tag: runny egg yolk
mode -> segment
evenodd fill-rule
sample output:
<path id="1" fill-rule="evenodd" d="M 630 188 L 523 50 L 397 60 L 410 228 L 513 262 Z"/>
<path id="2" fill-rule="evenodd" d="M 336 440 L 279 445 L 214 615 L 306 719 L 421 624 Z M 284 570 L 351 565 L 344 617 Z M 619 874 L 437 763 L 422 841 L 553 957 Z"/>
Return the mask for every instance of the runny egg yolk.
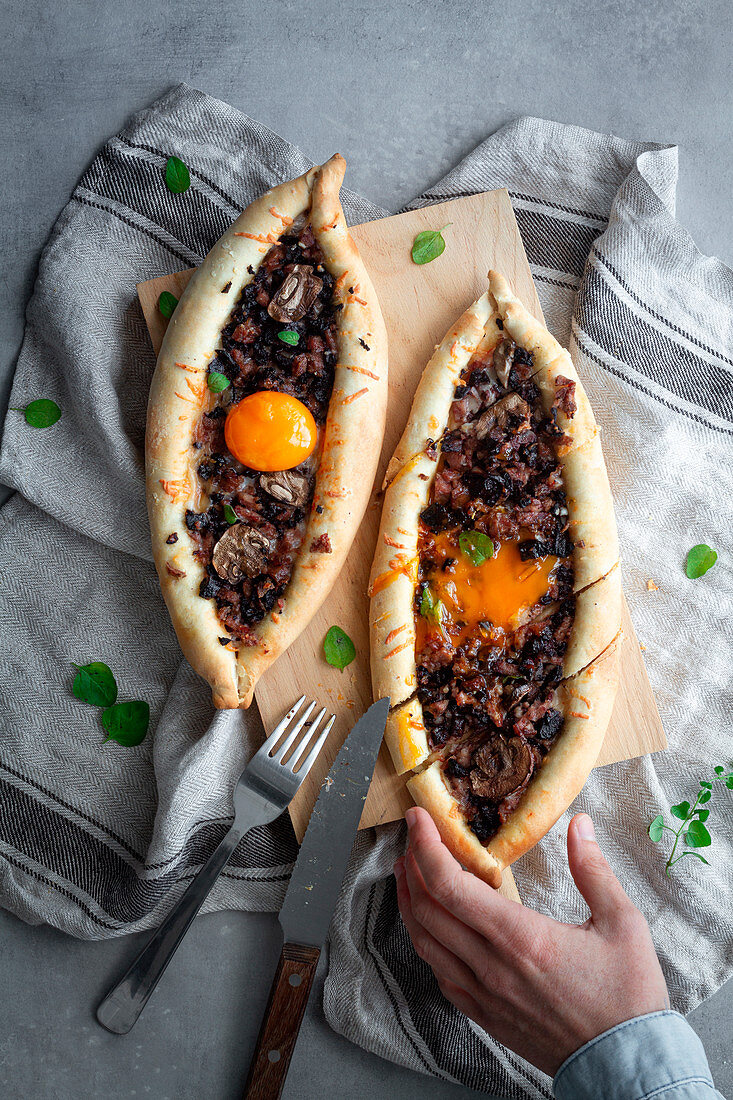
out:
<path id="1" fill-rule="evenodd" d="M 235 458 L 251 469 L 266 472 L 287 470 L 297 466 L 310 456 L 317 444 L 317 426 L 311 413 L 305 405 L 293 396 L 275 391 L 258 391 L 246 397 L 230 410 L 225 423 L 225 439 L 228 448 Z"/>
<path id="2" fill-rule="evenodd" d="M 526 561 L 522 560 L 517 542 L 503 541 L 494 556 L 475 566 L 447 534 L 439 534 L 434 537 L 438 561 L 450 560 L 447 571 L 439 568 L 430 575 L 429 584 L 434 598 L 442 603 L 444 620 L 441 625 L 447 628 L 456 644 L 478 633 L 480 623 L 486 622 L 501 630 L 510 630 L 517 626 L 521 613 L 536 603 L 548 590 L 550 574 L 559 559 L 553 556 Z"/>

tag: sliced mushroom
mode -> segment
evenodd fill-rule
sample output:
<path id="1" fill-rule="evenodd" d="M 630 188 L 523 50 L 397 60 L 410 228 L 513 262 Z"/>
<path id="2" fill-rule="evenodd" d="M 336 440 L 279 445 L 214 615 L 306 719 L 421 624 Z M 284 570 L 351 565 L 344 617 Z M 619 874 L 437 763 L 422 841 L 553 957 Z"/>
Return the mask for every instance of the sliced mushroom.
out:
<path id="1" fill-rule="evenodd" d="M 236 584 L 245 576 L 253 577 L 261 573 L 272 547 L 270 539 L 260 531 L 240 523 L 229 528 L 218 541 L 213 552 L 213 562 L 214 568 L 220 577 L 231 584 Z"/>
<path id="2" fill-rule="evenodd" d="M 504 388 L 508 388 L 509 376 L 513 363 L 516 345 L 510 339 L 506 338 L 494 349 L 493 362 L 494 369 L 498 380 Z"/>
<path id="3" fill-rule="evenodd" d="M 286 323 L 298 321 L 305 315 L 314 303 L 323 286 L 323 280 L 315 275 L 310 266 L 297 264 L 287 276 L 279 289 L 272 298 L 267 308 L 268 314 L 276 321 Z"/>
<path id="4" fill-rule="evenodd" d="M 534 762 L 532 752 L 528 745 L 518 737 L 507 738 L 498 735 L 480 747 L 474 757 L 475 766 L 470 774 L 471 787 L 474 794 L 495 801 L 499 801 L 522 786 L 532 771 Z"/>
<path id="5" fill-rule="evenodd" d="M 289 227 L 283 232 L 283 237 L 297 237 L 305 227 L 308 221 L 308 216 L 307 212 L 303 212 L 297 216 Z"/>
<path id="6" fill-rule="evenodd" d="M 273 473 L 262 473 L 259 477 L 259 486 L 268 494 L 280 503 L 301 507 L 306 504 L 309 494 L 309 480 L 306 474 L 292 470 L 286 470 Z"/>
<path id="7" fill-rule="evenodd" d="M 476 435 L 479 439 L 484 439 L 495 425 L 501 431 L 505 431 L 510 417 L 516 418 L 517 422 L 516 431 L 522 431 L 531 428 L 531 411 L 529 406 L 517 393 L 510 393 L 486 410 L 478 419 L 473 427 Z"/>

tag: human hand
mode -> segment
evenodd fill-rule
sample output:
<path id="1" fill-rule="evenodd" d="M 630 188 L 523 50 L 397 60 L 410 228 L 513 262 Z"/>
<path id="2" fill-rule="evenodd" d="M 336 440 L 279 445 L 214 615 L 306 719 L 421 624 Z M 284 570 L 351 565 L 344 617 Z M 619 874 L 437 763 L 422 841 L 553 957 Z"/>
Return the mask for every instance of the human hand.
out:
<path id="1" fill-rule="evenodd" d="M 573 818 L 568 829 L 568 857 L 571 874 L 592 915 L 582 926 L 564 924 L 507 899 L 459 865 L 442 842 L 435 824 L 425 810 L 412 808 L 406 812 L 410 841 L 406 856 L 394 865 L 401 915 L 418 955 L 429 964 L 445 997 L 501 1043 L 552 1076 L 569 1055 L 591 1039 L 626 1019 L 670 1007 L 667 990 L 646 920 L 628 898 L 598 847 L 590 817 L 581 813 Z"/>

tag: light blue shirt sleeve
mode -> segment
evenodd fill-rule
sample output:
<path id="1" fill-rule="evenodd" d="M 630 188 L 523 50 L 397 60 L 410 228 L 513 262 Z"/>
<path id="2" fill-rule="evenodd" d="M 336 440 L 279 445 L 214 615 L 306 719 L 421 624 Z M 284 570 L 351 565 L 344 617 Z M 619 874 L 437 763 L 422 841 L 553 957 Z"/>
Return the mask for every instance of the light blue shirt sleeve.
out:
<path id="1" fill-rule="evenodd" d="M 714 1086 L 703 1045 L 695 1032 L 682 1016 L 672 1011 L 662 1011 L 631 1019 L 612 1028 L 590 1041 L 574 1053 L 562 1064 L 553 1081 L 554 1094 L 557 1100 L 688 1100 L 725 1100 Z"/>

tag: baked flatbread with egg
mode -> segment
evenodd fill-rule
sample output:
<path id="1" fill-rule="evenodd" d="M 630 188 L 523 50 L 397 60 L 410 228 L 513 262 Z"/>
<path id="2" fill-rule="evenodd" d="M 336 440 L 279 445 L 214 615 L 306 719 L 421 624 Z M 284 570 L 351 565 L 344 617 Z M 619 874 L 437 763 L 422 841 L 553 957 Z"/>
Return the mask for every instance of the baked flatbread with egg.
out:
<path id="1" fill-rule="evenodd" d="M 370 643 L 374 695 L 392 697 L 386 737 L 398 773 L 413 773 L 407 785 L 415 800 L 431 812 L 447 844 L 468 868 L 498 887 L 502 869 L 528 849 L 554 824 L 580 790 L 600 750 L 616 692 L 622 599 L 617 535 L 611 495 L 594 415 L 569 355 L 515 297 L 501 273 L 491 271 L 488 292 L 466 311 L 436 350 L 421 377 L 407 425 L 387 471 L 381 525 L 370 581 Z"/>
<path id="2" fill-rule="evenodd" d="M 150 393 L 146 439 L 146 482 L 153 551 L 163 593 L 185 657 L 211 685 L 215 707 L 248 707 L 259 676 L 302 631 L 336 579 L 368 502 L 383 436 L 387 395 L 387 345 L 384 324 L 374 290 L 347 227 L 338 196 L 346 165 L 338 154 L 325 164 L 276 187 L 254 201 L 220 239 L 192 277 L 171 318 L 160 351 Z"/>

